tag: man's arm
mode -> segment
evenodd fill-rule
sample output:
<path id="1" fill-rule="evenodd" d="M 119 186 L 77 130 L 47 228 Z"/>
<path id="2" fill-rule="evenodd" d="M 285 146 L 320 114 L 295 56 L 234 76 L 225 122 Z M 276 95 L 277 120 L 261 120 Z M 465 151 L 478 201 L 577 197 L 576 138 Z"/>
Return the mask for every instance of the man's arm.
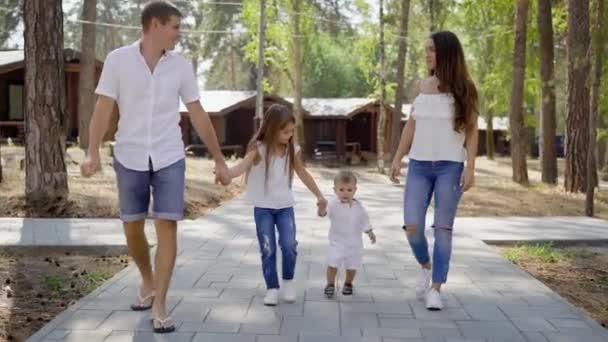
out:
<path id="1" fill-rule="evenodd" d="M 111 97 L 99 95 L 97 99 L 90 123 L 89 128 L 89 148 L 88 146 L 89 155 L 95 155 L 99 156 L 99 149 L 104 136 L 107 131 L 112 114 L 116 102 Z"/>
<path id="2" fill-rule="evenodd" d="M 108 128 L 115 102 L 110 96 L 99 95 L 92 116 L 89 127 L 89 140 L 88 155 L 85 161 L 81 165 L 81 172 L 85 177 L 89 177 L 96 173 L 100 167 L 100 153 L 99 151 L 102 140 Z"/>
<path id="3" fill-rule="evenodd" d="M 216 133 L 208 113 L 203 108 L 199 100 L 186 104 L 192 125 L 212 156 L 216 164 L 216 169 L 217 175 L 224 185 L 230 184 L 230 179 L 227 166 L 218 141 Z"/>

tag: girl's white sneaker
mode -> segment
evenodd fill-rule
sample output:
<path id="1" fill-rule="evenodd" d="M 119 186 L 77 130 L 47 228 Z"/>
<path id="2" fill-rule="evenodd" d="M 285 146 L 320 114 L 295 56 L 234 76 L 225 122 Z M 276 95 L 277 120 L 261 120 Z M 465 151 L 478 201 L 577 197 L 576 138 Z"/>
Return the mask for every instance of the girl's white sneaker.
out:
<path id="1" fill-rule="evenodd" d="M 264 305 L 271 306 L 275 306 L 279 303 L 278 289 L 269 289 L 266 294 L 264 298 Z"/>

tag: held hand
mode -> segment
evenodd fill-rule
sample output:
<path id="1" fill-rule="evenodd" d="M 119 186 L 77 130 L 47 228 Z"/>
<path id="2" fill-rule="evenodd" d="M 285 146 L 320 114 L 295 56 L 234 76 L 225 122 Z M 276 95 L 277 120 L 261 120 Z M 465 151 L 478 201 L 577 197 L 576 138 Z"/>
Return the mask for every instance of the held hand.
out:
<path id="1" fill-rule="evenodd" d="M 320 208 L 319 207 L 317 213 L 319 217 L 325 217 L 327 215 L 327 211 L 325 210 L 323 210 Z"/>
<path id="2" fill-rule="evenodd" d="M 321 217 L 325 217 L 327 214 L 327 200 L 323 197 L 322 196 L 318 198 L 317 203 L 318 211 L 318 215 Z"/>
<path id="3" fill-rule="evenodd" d="M 465 169 L 462 174 L 460 184 L 462 192 L 465 192 L 472 188 L 474 184 L 474 177 L 475 179 L 474 173 L 474 169 L 470 168 L 465 168 Z"/>
<path id="4" fill-rule="evenodd" d="M 98 157 L 92 157 L 88 156 L 80 165 L 81 175 L 84 177 L 88 178 L 92 176 L 98 171 L 101 169 L 101 165 L 100 161 Z"/>
<path id="5" fill-rule="evenodd" d="M 369 231 L 368 234 L 370 240 L 372 244 L 375 244 L 376 242 L 376 236 L 374 232 L 373 231 Z"/>
<path id="6" fill-rule="evenodd" d="M 394 160 L 391 166 L 391 168 L 389 174 L 390 179 L 393 183 L 398 184 L 400 183 L 399 179 L 401 176 L 401 165 L 400 161 Z"/>
<path id="7" fill-rule="evenodd" d="M 220 183 L 225 186 L 229 185 L 231 183 L 232 179 L 231 179 L 229 170 L 225 164 L 221 164 L 217 163 L 214 172 L 216 176 L 215 179 L 215 183 Z"/>

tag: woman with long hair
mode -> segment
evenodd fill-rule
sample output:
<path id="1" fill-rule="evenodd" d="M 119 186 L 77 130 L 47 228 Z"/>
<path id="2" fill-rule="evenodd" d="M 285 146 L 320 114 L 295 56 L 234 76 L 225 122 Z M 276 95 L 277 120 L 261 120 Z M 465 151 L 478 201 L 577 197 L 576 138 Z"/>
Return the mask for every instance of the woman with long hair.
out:
<path id="1" fill-rule="evenodd" d="M 426 63 L 429 72 L 428 77 L 420 82 L 417 96 L 413 103 L 412 110 L 403 131 L 398 149 L 393 160 L 390 175 L 392 182 L 398 182 L 402 158 L 408 153 L 409 161 L 404 198 L 404 229 L 415 258 L 421 266 L 416 283 L 416 296 L 420 299 L 425 299 L 427 310 L 441 310 L 443 305 L 440 293 L 441 287 L 447 280 L 452 249 L 452 231 L 459 201 L 463 193 L 473 187 L 478 138 L 477 118 L 478 112 L 478 94 L 468 72 L 462 47 L 456 35 L 448 31 L 433 32 L 426 43 Z M 425 236 L 426 212 L 434 196 L 434 245 L 432 262 L 429 253 L 429 246 Z"/>

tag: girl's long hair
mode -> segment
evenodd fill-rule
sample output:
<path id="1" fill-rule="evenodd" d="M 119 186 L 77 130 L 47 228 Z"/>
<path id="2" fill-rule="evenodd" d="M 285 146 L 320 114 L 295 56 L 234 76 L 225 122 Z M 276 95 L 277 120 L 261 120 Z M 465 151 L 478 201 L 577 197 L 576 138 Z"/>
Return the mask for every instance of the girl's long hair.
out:
<path id="1" fill-rule="evenodd" d="M 248 151 L 257 149 L 260 143 L 264 145 L 266 149 L 264 160 L 265 170 L 265 183 L 267 186 L 269 174 L 269 167 L 274 149 L 278 144 L 279 133 L 287 124 L 292 123 L 295 125 L 296 121 L 294 116 L 291 111 L 287 106 L 280 104 L 272 104 L 264 114 L 261 126 L 248 144 Z M 287 146 L 287 156 L 285 166 L 285 170 L 289 175 L 289 183 L 291 188 L 295 166 L 295 153 L 294 138 L 292 135 Z M 256 165 L 261 161 L 259 153 L 253 162 Z"/>

